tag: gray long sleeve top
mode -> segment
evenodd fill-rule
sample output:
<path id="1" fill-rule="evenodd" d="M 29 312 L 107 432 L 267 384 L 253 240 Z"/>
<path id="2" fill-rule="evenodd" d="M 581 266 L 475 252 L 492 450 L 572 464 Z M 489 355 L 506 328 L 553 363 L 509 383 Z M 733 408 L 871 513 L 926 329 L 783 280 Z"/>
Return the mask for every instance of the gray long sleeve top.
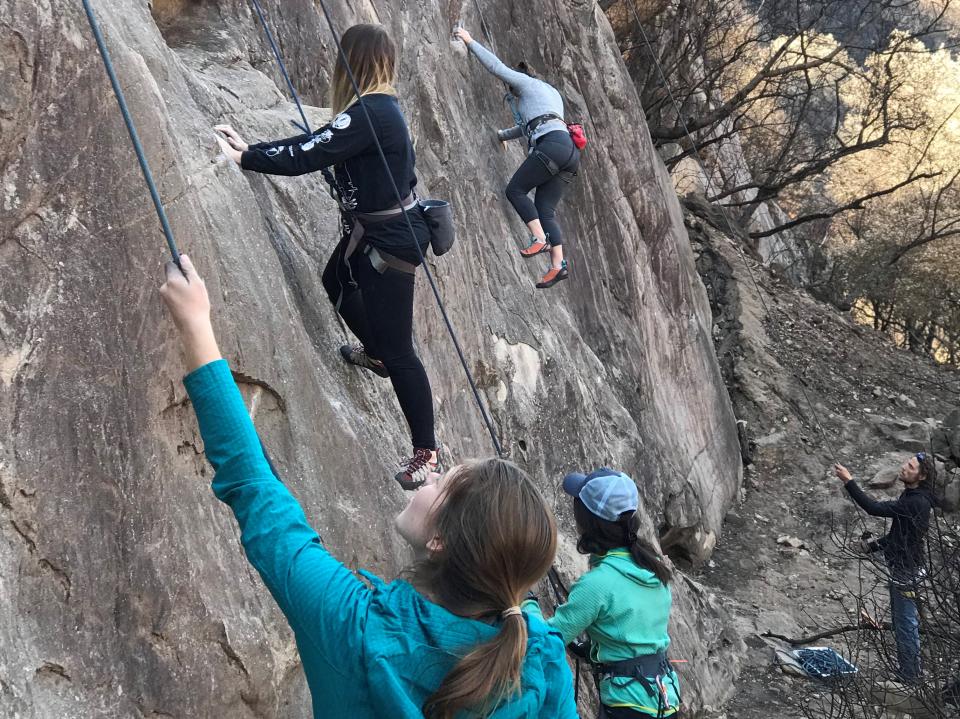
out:
<path id="1" fill-rule="evenodd" d="M 500 138 L 504 140 L 518 138 L 524 136 L 526 125 L 535 118 L 552 112 L 562 118 L 564 114 L 563 101 L 558 91 L 547 83 L 506 66 L 499 58 L 474 39 L 468 46 L 483 66 L 494 75 L 509 85 L 518 102 L 518 110 L 523 120 L 523 124 L 500 131 Z M 552 119 L 541 124 L 528 139 L 531 144 L 542 135 L 557 130 L 566 130 L 566 124 L 562 120 Z"/>

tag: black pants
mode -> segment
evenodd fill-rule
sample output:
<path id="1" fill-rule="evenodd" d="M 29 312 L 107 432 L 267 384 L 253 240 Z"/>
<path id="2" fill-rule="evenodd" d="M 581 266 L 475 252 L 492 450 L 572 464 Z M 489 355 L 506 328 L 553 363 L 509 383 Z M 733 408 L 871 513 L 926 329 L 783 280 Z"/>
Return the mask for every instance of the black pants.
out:
<path id="1" fill-rule="evenodd" d="M 335 306 L 340 297 L 339 314 L 353 333 L 364 346 L 369 356 L 382 362 L 388 370 L 399 403 L 410 429 L 414 448 L 437 449 L 431 388 L 424 368 L 414 349 L 412 335 L 415 276 L 388 267 L 382 275 L 374 269 L 368 257 L 361 251 L 354 252 L 349 261 L 349 269 L 342 259 L 348 238 L 342 238 L 323 271 L 322 282 L 330 300 Z"/>
<path id="2" fill-rule="evenodd" d="M 552 175 L 546 165 L 534 155 L 529 155 L 516 171 L 505 190 L 506 196 L 525 223 L 539 218 L 552 246 L 562 245 L 562 231 L 556 220 L 556 208 L 570 184 L 559 175 Z M 535 148 L 551 158 L 561 170 L 574 172 L 579 168 L 580 154 L 566 130 L 556 130 L 539 137 Z M 532 202 L 527 194 L 536 187 L 535 197 Z"/>

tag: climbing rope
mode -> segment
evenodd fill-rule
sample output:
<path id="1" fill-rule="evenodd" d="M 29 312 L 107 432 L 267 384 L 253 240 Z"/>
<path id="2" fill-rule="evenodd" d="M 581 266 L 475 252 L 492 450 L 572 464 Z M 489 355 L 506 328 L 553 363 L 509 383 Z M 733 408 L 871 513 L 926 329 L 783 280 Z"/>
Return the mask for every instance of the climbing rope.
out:
<path id="1" fill-rule="evenodd" d="M 180 267 L 179 253 L 168 218 L 161 200 L 141 143 L 138 133 L 132 119 L 124 94 L 117 78 L 111 58 L 98 23 L 88 0 L 81 0 L 110 81 L 139 163 L 157 213 L 173 261 Z"/>
<path id="2" fill-rule="evenodd" d="M 258 0 L 251 0 L 259 19 L 260 23 L 269 43 L 283 78 L 291 95 L 295 102 L 302 121 L 301 127 L 306 134 L 311 134 L 310 126 L 297 92 L 291 80 L 285 64 L 277 44 L 267 22 L 261 6 Z"/>
<path id="3" fill-rule="evenodd" d="M 489 30 L 483 14 L 479 0 L 474 0 L 474 5 L 477 11 L 479 17 L 481 28 L 485 38 L 489 44 L 492 51 L 496 54 L 496 48 L 493 37 Z"/>
<path id="4" fill-rule="evenodd" d="M 277 44 L 267 22 L 265 15 L 258 0 L 251 0 L 262 28 L 270 46 L 280 71 L 292 98 L 295 103 L 302 123 L 290 122 L 307 134 L 312 134 L 311 127 L 304 110 L 303 105 L 290 77 Z M 335 200 L 343 207 L 344 199 L 341 195 L 339 186 L 329 168 L 321 168 L 320 172 L 327 183 Z"/>
<path id="5" fill-rule="evenodd" d="M 636 25 L 656 67 L 662 83 L 669 96 L 681 125 L 693 151 L 693 155 L 705 180 L 710 177 L 696 141 L 686 122 L 655 50 L 645 31 L 634 0 L 629 0 L 629 4 L 636 22 Z M 732 243 L 746 270 L 760 302 L 767 321 L 767 325 L 776 345 L 781 346 L 781 338 L 774 322 L 772 313 L 757 280 L 739 243 L 734 240 Z M 807 391 L 804 383 L 792 368 L 787 369 L 798 385 L 811 414 L 816 428 L 820 434 L 834 462 L 837 462 L 838 455 L 820 420 L 819 415 Z M 732 240 L 737 236 L 724 204 L 716 205 L 727 226 L 729 235 Z M 867 529 L 864 510 L 854 501 L 861 524 Z"/>

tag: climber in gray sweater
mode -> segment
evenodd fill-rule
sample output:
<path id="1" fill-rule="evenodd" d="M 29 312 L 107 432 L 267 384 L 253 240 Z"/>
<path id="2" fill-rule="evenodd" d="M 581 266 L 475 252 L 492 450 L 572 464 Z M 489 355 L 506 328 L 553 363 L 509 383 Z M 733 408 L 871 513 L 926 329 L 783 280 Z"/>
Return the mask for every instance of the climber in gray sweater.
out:
<path id="1" fill-rule="evenodd" d="M 506 187 L 505 194 L 532 235 L 528 246 L 520 252 L 527 259 L 549 250 L 552 264 L 536 287 L 545 289 L 568 277 L 568 268 L 563 256 L 562 231 L 556 219 L 556 208 L 576 174 L 580 160 L 580 152 L 574 143 L 564 119 L 563 101 L 558 91 L 547 83 L 532 76 L 525 66 L 523 72 L 509 68 L 491 52 L 473 39 L 468 31 L 458 27 L 454 34 L 465 43 L 485 68 L 508 85 L 516 119 L 515 126 L 498 132 L 501 141 L 526 137 L 528 144 L 528 155 Z M 532 202 L 528 195 L 533 189 L 536 193 Z"/>

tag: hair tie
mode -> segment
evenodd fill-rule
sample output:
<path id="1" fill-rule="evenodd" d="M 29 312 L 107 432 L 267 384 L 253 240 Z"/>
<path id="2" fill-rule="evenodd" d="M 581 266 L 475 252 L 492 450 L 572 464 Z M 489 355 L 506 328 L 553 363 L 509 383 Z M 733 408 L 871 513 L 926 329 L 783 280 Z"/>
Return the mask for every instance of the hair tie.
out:
<path id="1" fill-rule="evenodd" d="M 501 613 L 501 617 L 505 619 L 511 616 L 521 616 L 522 612 L 521 607 L 517 605 L 508 608 Z"/>

